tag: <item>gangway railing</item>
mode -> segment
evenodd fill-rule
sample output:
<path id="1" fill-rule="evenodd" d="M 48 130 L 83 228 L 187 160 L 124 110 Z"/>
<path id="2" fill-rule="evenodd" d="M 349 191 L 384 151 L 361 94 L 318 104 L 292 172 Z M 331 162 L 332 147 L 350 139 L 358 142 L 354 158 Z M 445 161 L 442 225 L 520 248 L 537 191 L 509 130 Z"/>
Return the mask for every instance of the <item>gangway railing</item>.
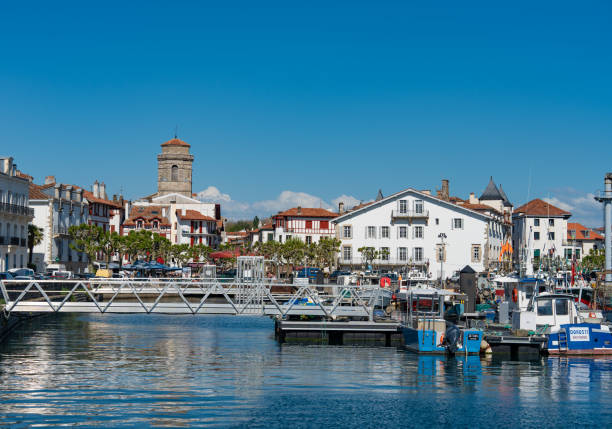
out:
<path id="1" fill-rule="evenodd" d="M 243 280 L 223 280 L 212 278 L 208 279 L 101 279 L 79 280 L 0 280 L 0 297 L 4 301 L 3 310 L 6 314 L 27 312 L 82 313 L 130 313 L 203 314 L 265 315 L 283 318 L 295 315 L 320 316 L 334 320 L 338 317 L 366 317 L 373 321 L 374 308 L 379 299 L 378 293 L 371 294 L 373 288 L 356 286 L 306 285 L 296 286 L 274 283 L 261 279 L 257 281 Z"/>

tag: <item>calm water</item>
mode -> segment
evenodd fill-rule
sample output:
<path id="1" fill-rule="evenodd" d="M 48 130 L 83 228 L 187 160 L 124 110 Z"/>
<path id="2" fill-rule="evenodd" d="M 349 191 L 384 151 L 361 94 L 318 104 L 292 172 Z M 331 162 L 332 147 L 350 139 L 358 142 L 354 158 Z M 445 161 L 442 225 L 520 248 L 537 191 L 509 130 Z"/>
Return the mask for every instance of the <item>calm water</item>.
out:
<path id="1" fill-rule="evenodd" d="M 22 426 L 58 424 L 120 426 L 193 426 L 318 427 L 326 425 L 337 427 L 453 426 L 458 427 L 509 426 L 610 426 L 612 422 L 612 360 L 574 359 L 543 359 L 531 362 L 451 358 L 421 357 L 393 348 L 375 348 L 281 345 L 274 341 L 272 320 L 262 318 L 120 315 L 97 315 L 75 316 L 62 315 L 33 322 L 24 326 L 0 346 L 0 426 Z"/>

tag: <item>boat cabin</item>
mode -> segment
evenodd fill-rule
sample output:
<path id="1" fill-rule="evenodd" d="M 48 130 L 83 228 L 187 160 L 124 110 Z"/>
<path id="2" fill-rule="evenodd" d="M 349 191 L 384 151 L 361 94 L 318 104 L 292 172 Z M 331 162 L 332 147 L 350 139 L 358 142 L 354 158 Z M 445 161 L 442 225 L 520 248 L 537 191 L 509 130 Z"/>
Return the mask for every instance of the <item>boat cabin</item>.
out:
<path id="1" fill-rule="evenodd" d="M 533 297 L 526 310 L 513 312 L 512 319 L 513 329 L 518 329 L 532 331 L 537 331 L 544 334 L 548 334 L 553 330 L 557 330 L 561 325 L 565 324 L 580 323 L 582 319 L 575 304 L 573 296 L 568 294 L 543 293 Z"/>

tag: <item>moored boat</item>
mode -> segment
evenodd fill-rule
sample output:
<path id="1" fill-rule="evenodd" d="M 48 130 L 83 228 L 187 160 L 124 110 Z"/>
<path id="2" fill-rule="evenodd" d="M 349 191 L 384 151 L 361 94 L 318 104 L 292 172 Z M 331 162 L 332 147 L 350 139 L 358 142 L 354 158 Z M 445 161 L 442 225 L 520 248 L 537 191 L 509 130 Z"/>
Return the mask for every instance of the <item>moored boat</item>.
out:
<path id="1" fill-rule="evenodd" d="M 462 328 L 444 320 L 445 302 L 448 298 L 462 295 L 452 291 L 427 287 L 416 287 L 409 290 L 406 295 L 406 307 L 405 319 L 402 325 L 402 331 L 406 348 L 417 353 L 440 354 L 452 354 L 456 353 L 469 354 L 479 354 L 483 335 L 482 330 Z"/>

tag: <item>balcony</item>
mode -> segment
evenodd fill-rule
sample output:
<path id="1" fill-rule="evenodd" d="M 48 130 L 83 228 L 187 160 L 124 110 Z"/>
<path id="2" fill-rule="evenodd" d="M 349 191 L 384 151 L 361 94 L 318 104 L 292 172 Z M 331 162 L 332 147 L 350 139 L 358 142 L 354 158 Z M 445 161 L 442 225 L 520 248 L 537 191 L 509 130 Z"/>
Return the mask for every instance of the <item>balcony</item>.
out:
<path id="1" fill-rule="evenodd" d="M 370 261 L 371 265 L 375 267 L 382 266 L 425 266 L 430 263 L 428 258 L 424 258 L 417 260 L 411 257 L 403 259 L 404 258 L 393 258 L 389 257 L 388 259 L 375 259 L 374 261 Z M 366 265 L 366 260 L 359 256 L 355 256 L 349 259 L 345 259 L 341 254 L 337 262 L 341 265 L 362 266 Z"/>
<path id="2" fill-rule="evenodd" d="M 34 210 L 26 206 L 17 205 L 13 204 L 5 203 L 0 203 L 0 212 L 9 214 L 13 214 L 25 216 L 34 216 Z"/>
<path id="3" fill-rule="evenodd" d="M 69 236 L 68 227 L 60 226 L 54 226 L 53 229 L 53 233 L 54 237 L 61 236 Z"/>
<path id="4" fill-rule="evenodd" d="M 420 219 L 429 220 L 429 214 L 428 210 L 422 210 L 418 211 L 412 210 L 407 210 L 402 212 L 393 210 L 391 216 L 393 221 L 398 220 L 406 220 L 410 221 Z"/>

